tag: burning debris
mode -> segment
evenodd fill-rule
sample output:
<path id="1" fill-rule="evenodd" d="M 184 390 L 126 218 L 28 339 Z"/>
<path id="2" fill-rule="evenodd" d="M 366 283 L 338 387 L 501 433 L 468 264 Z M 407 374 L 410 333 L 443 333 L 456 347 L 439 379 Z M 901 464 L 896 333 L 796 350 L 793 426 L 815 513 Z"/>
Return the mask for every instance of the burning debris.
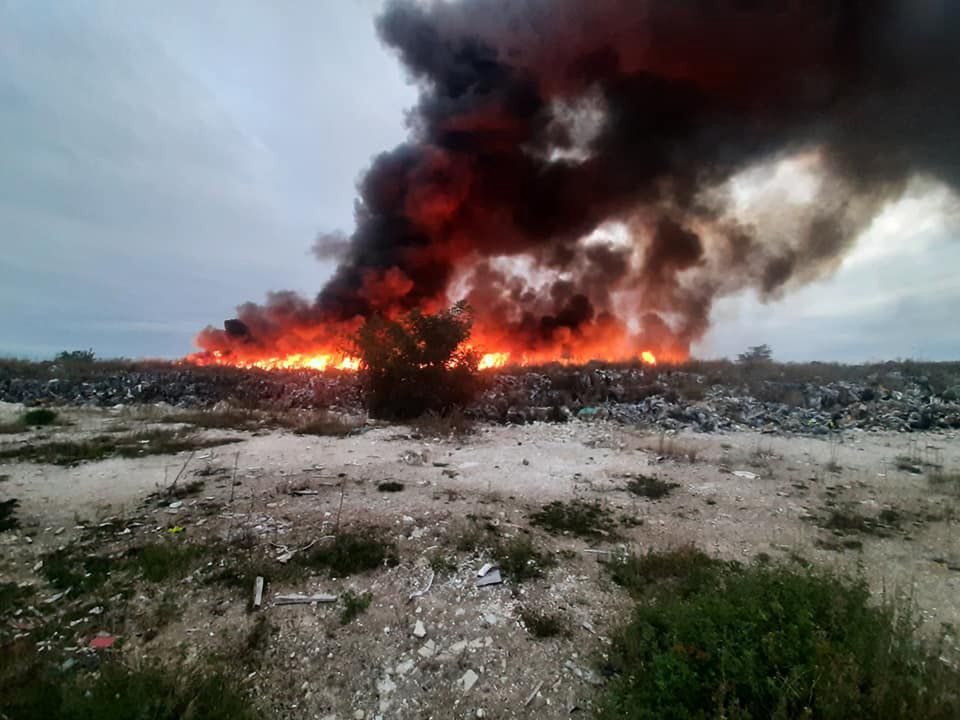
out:
<path id="1" fill-rule="evenodd" d="M 322 235 L 314 249 L 319 259 L 341 261 L 333 276 L 313 301 L 289 292 L 270 293 L 264 306 L 246 302 L 222 329 L 208 327 L 199 334 L 195 363 L 281 368 L 353 369 L 357 361 L 343 346 L 367 318 L 379 314 L 393 317 L 414 307 L 429 313 L 465 297 L 478 313 L 472 344 L 483 351 L 482 367 L 564 360 L 684 359 L 706 329 L 715 299 L 750 288 L 766 299 L 829 273 L 882 206 L 902 196 L 914 176 L 958 184 L 956 53 L 960 6 L 941 2 L 668 3 L 645 0 L 530 0 L 512 3 L 490 0 L 427 4 L 392 0 L 378 20 L 377 29 L 421 88 L 407 142 L 376 157 L 360 184 L 354 233 Z"/>

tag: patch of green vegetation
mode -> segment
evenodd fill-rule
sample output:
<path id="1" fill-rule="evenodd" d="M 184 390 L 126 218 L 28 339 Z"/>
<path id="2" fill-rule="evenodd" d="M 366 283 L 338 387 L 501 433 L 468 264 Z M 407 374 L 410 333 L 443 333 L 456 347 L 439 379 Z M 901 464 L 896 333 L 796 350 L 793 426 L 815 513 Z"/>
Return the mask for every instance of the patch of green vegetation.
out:
<path id="1" fill-rule="evenodd" d="M 555 565 L 557 561 L 548 553 L 543 552 L 537 548 L 528 536 L 518 536 L 509 540 L 498 543 L 494 551 L 499 567 L 512 582 L 520 582 L 541 577 L 546 569 Z"/>
<path id="2" fill-rule="evenodd" d="M 0 501 L 0 532 L 14 529 L 19 527 L 19 521 L 16 517 L 16 509 L 19 505 L 19 499 L 12 498 L 4 501 Z"/>
<path id="3" fill-rule="evenodd" d="M 62 591 L 72 588 L 74 592 L 86 592 L 94 590 L 103 585 L 113 572 L 123 568 L 123 559 L 89 554 L 78 545 L 68 545 L 42 556 L 43 564 L 40 571 L 41 575 L 55 588 Z"/>
<path id="4" fill-rule="evenodd" d="M 633 595 L 639 597 L 664 588 L 686 595 L 700 588 L 723 563 L 714 559 L 692 546 L 685 546 L 664 551 L 651 551 L 641 555 L 633 553 L 615 558 L 607 567 L 613 581 L 626 589 Z"/>
<path id="5" fill-rule="evenodd" d="M 268 647 L 272 629 L 271 625 L 267 616 L 261 613 L 256 616 L 250 629 L 246 635 L 240 651 L 240 656 L 244 665 L 250 667 L 259 667 Z"/>
<path id="6" fill-rule="evenodd" d="M 479 518 L 468 516 L 466 525 L 457 530 L 454 536 L 454 546 L 458 551 L 472 553 L 492 547 L 496 544 L 498 534 L 497 528 L 488 522 L 481 523 Z"/>
<path id="7" fill-rule="evenodd" d="M 179 578 L 188 574 L 197 559 L 203 557 L 208 549 L 204 546 L 184 543 L 173 540 L 165 542 L 154 543 L 133 549 L 130 554 L 130 563 L 147 581 L 160 583 L 172 578 Z"/>
<path id="8" fill-rule="evenodd" d="M 890 528 L 898 528 L 901 518 L 900 513 L 891 509 L 883 509 L 876 518 L 867 517 L 850 508 L 833 509 L 829 516 L 820 527 L 836 531 L 841 534 L 854 532 L 882 536 L 888 534 Z"/>
<path id="9" fill-rule="evenodd" d="M 190 718 L 197 720 L 257 720 L 260 716 L 236 679 L 224 674 L 180 667 L 165 667 L 153 662 L 134 668 L 112 661 L 105 662 L 96 672 L 66 675 L 31 658 L 12 667 L 5 661 L 0 670 L 0 717 L 22 720 L 128 720 L 132 719 L 175 720 Z"/>
<path id="10" fill-rule="evenodd" d="M 59 417 L 57 412 L 48 408 L 36 408 L 27 411 L 22 414 L 19 421 L 24 425 L 29 426 L 47 426 L 52 424 L 57 421 Z"/>
<path id="11" fill-rule="evenodd" d="M 597 502 L 592 503 L 579 500 L 566 501 L 555 501 L 548 504 L 530 516 L 531 523 L 555 534 L 569 534 L 585 538 L 612 537 L 615 533 L 615 524 L 609 511 Z"/>
<path id="12" fill-rule="evenodd" d="M 0 617 L 8 612 L 17 608 L 23 600 L 29 597 L 34 593 L 33 588 L 29 587 L 21 587 L 17 583 L 9 582 L 0 582 Z"/>
<path id="13" fill-rule="evenodd" d="M 863 547 L 863 541 L 853 538 L 844 538 L 840 540 L 836 540 L 831 538 L 823 539 L 817 538 L 814 543 L 817 547 L 836 552 L 842 552 L 846 550 L 861 550 Z"/>
<path id="14" fill-rule="evenodd" d="M 960 716 L 960 673 L 937 660 L 914 636 L 909 613 L 872 605 L 866 583 L 846 580 L 825 573 L 767 564 L 744 567 L 713 562 L 690 548 L 685 564 L 700 577 L 683 592 L 656 593 L 636 607 L 631 621 L 616 635 L 608 669 L 613 675 L 596 709 L 599 720 L 679 718 L 766 718 L 839 720 L 849 718 L 935 718 L 943 720 Z M 661 558 L 646 556 L 647 577 L 675 577 L 675 551 Z"/>
<path id="15" fill-rule="evenodd" d="M 936 470 L 929 473 L 927 478 L 930 485 L 940 490 L 960 495 L 960 472 L 954 471 Z"/>
<path id="16" fill-rule="evenodd" d="M 333 577 L 344 577 L 376 569 L 385 565 L 395 566 L 398 562 L 395 545 L 391 542 L 381 537 L 380 533 L 368 531 L 342 531 L 333 541 L 323 543 L 304 556 L 296 556 L 298 562 L 311 568 L 324 569 Z"/>
<path id="17" fill-rule="evenodd" d="M 405 487 L 403 483 L 392 481 L 386 481 L 378 484 L 377 489 L 381 492 L 390 492 L 390 493 L 403 491 Z"/>
<path id="18" fill-rule="evenodd" d="M 457 571 L 458 567 L 456 559 L 445 554 L 438 553 L 432 556 L 429 562 L 429 566 L 436 575 L 452 575 Z"/>
<path id="19" fill-rule="evenodd" d="M 626 490 L 633 494 L 650 499 L 659 499 L 668 495 L 674 488 L 679 487 L 679 484 L 661 480 L 655 477 L 643 476 L 642 475 L 632 479 L 627 483 Z"/>
<path id="20" fill-rule="evenodd" d="M 567 634 L 567 627 L 561 615 L 551 614 L 527 607 L 522 607 L 519 612 L 519 617 L 524 627 L 534 636 L 542 639 Z"/>
<path id="21" fill-rule="evenodd" d="M 88 440 L 60 441 L 37 444 L 30 443 L 0 451 L 0 459 L 11 459 L 19 461 L 71 466 L 84 461 L 95 461 L 116 456 L 128 458 L 160 454 L 173 454 L 187 450 L 195 450 L 241 441 L 237 438 L 203 439 L 175 430 L 151 430 L 124 436 L 99 435 Z"/>
<path id="22" fill-rule="evenodd" d="M 340 598 L 345 606 L 340 615 L 340 624 L 344 625 L 348 624 L 354 619 L 367 610 L 372 600 L 372 593 L 366 592 L 360 595 L 356 595 L 351 590 L 347 590 L 342 593 Z"/>

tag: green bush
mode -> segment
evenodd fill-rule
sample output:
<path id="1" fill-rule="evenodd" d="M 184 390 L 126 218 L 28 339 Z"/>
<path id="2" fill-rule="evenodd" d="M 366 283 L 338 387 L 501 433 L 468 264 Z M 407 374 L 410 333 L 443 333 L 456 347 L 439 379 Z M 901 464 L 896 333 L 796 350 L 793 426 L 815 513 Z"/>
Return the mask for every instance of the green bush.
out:
<path id="1" fill-rule="evenodd" d="M 57 420 L 59 414 L 55 411 L 47 408 L 37 408 L 25 411 L 21 417 L 21 421 L 23 425 L 32 426 L 44 426 L 52 424 Z"/>
<path id="2" fill-rule="evenodd" d="M 473 320 L 470 309 L 462 302 L 452 308 L 429 316 L 415 309 L 396 321 L 377 316 L 370 318 L 359 331 L 355 340 L 361 363 L 364 397 L 367 408 L 372 416 L 392 420 L 417 418 L 429 412 L 443 413 L 468 404 L 476 395 L 480 386 L 478 366 L 480 357 L 478 353 L 464 345 L 469 338 Z"/>
<path id="3" fill-rule="evenodd" d="M 4 682 L 0 684 L 0 717 L 16 720 L 176 720 L 253 720 L 260 717 L 235 681 L 221 674 L 203 675 L 195 671 L 182 672 L 150 663 L 134 670 L 116 662 L 106 662 L 95 674 L 64 675 L 33 663 L 0 667 Z"/>
<path id="4" fill-rule="evenodd" d="M 616 636 L 610 671 L 614 676 L 598 706 L 598 719 L 788 718 L 904 720 L 908 718 L 943 719 L 960 717 L 960 675 L 937 660 L 915 638 L 908 614 L 870 605 L 867 586 L 823 573 L 766 565 L 745 568 L 698 561 L 691 555 L 686 565 L 699 581 L 687 585 L 688 592 L 655 594 L 637 606 L 632 621 Z M 650 579 L 665 573 L 670 563 L 647 562 Z M 666 573 L 677 579 L 683 568 Z"/>

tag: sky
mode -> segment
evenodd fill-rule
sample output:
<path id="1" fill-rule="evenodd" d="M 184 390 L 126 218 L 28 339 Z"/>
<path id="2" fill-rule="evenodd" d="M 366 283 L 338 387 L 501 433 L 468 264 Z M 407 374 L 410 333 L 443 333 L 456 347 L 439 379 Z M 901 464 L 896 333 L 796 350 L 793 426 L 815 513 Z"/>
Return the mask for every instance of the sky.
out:
<path id="1" fill-rule="evenodd" d="M 262 301 L 268 291 L 288 289 L 312 296 L 334 269 L 309 252 L 317 233 L 352 230 L 356 182 L 375 155 L 405 138 L 405 113 L 417 96 L 395 57 L 378 42 L 373 24 L 380 0 L 227 0 L 144 2 L 0 0 L 0 355 L 43 358 L 65 349 L 92 348 L 102 357 L 180 357 L 194 350 L 193 337 L 205 324 L 219 325 L 244 300 Z M 769 343 L 777 359 L 858 361 L 910 357 L 935 360 L 960 358 L 960 226 L 956 195 L 919 179 L 904 199 L 882 212 L 834 274 L 766 304 L 749 294 L 723 299 L 714 309 L 711 329 L 693 351 L 701 357 L 733 356 L 749 345 Z"/>

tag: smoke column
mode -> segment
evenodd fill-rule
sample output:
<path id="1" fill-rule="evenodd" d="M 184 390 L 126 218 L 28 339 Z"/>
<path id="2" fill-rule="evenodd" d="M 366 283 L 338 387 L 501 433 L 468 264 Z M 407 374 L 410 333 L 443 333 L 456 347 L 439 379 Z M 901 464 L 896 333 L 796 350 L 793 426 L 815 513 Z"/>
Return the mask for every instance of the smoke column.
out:
<path id="1" fill-rule="evenodd" d="M 414 307 L 433 309 L 465 296 L 477 311 L 477 336 L 489 349 L 557 356 L 625 358 L 647 346 L 680 358 L 707 329 L 713 300 L 751 287 L 767 299 L 830 272 L 881 208 L 901 196 L 912 177 L 926 176 L 957 188 L 960 164 L 960 72 L 960 4 L 949 0 L 465 0 L 453 3 L 388 2 L 376 27 L 420 88 L 419 102 L 409 115 L 409 141 L 376 157 L 359 184 L 355 232 L 318 238 L 318 257 L 341 259 L 335 274 L 312 301 L 287 293 L 272 293 L 265 305 L 244 304 L 222 330 L 208 327 L 197 337 L 200 348 L 230 355 L 281 354 L 330 347 L 372 313 L 392 314 Z M 799 175 L 799 196 L 763 191 L 765 177 L 780 163 Z"/>

